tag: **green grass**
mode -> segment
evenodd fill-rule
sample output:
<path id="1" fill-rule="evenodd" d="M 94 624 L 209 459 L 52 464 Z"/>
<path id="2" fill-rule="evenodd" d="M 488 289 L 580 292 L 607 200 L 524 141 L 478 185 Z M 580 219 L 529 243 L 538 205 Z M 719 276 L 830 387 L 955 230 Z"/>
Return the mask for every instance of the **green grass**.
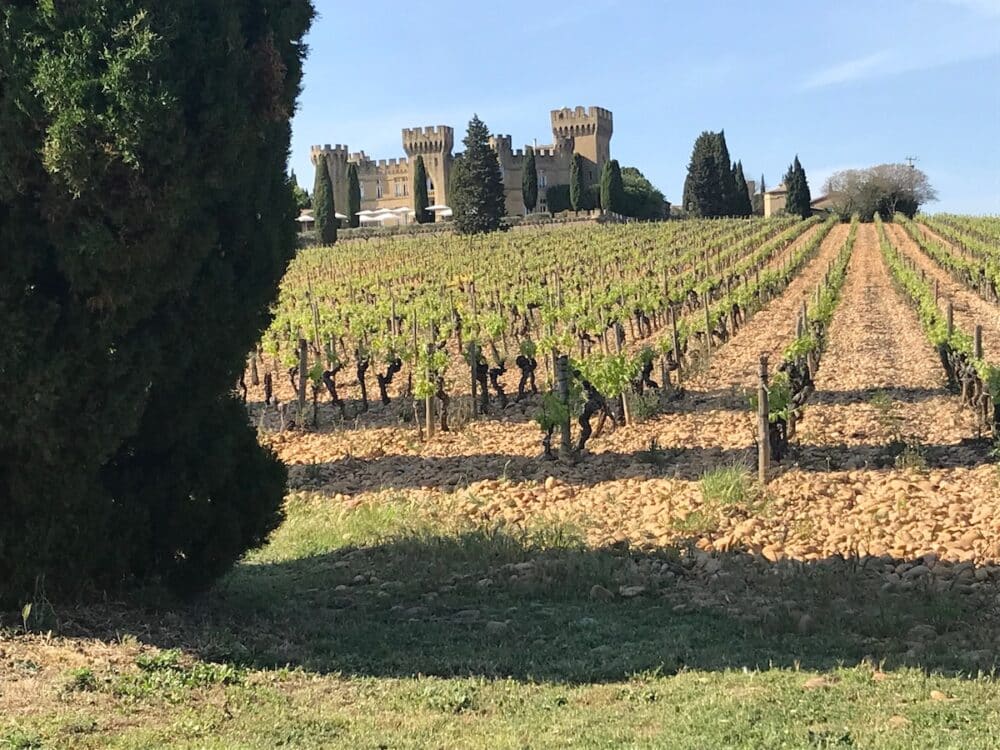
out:
<path id="1" fill-rule="evenodd" d="M 746 505 L 756 500 L 759 494 L 759 489 L 748 467 L 744 464 L 734 463 L 734 464 L 715 468 L 704 473 L 700 482 L 701 489 L 704 501 L 708 504 L 729 506 L 738 505 Z"/>
<path id="2" fill-rule="evenodd" d="M 325 500 L 301 495 L 289 501 L 289 518 L 266 549 L 258 551 L 197 603 L 152 602 L 142 610 L 103 606 L 58 613 L 65 635 L 95 633 L 130 657 L 69 669 L 17 658 L 19 643 L 37 650 L 47 637 L 9 634 L 11 684 L 32 692 L 31 710 L 0 714 L 0 748 L 308 748 L 347 747 L 632 748 L 994 748 L 1000 745 L 1000 685 L 989 675 L 997 657 L 996 590 L 889 585 L 875 562 L 766 565 L 740 553 L 726 555 L 714 576 L 700 572 L 713 561 L 690 549 L 592 549 L 569 528 L 477 528 L 432 518 L 418 507 L 396 503 L 346 511 Z"/>

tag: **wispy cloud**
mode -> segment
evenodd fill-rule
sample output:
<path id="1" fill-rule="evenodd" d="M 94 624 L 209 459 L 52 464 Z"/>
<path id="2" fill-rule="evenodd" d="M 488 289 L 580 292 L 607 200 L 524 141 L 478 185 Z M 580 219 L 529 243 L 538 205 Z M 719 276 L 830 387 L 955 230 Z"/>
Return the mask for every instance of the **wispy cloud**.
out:
<path id="1" fill-rule="evenodd" d="M 963 7 L 981 14 L 1000 18 L 1000 0 L 941 0 L 950 5 Z"/>
<path id="2" fill-rule="evenodd" d="M 995 58 L 1000 54 L 1000 44 L 994 43 L 984 47 L 971 42 L 967 48 L 942 50 L 929 48 L 915 51 L 897 50 L 885 50 L 823 68 L 806 77 L 798 87 L 800 92 L 808 91 L 865 80 L 921 71 L 928 71 L 948 66 Z"/>
<path id="3" fill-rule="evenodd" d="M 881 51 L 876 53 L 833 65 L 817 71 L 804 80 L 800 88 L 804 90 L 811 90 L 872 77 L 881 71 L 891 59 L 889 51 Z"/>

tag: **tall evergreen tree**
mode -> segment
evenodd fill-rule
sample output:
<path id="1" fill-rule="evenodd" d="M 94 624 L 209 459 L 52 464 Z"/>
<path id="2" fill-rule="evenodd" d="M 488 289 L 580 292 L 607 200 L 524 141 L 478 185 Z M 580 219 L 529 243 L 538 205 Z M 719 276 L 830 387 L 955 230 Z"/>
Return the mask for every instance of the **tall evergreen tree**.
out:
<path id="1" fill-rule="evenodd" d="M 289 181 L 295 198 L 296 205 L 299 210 L 307 209 L 311 208 L 311 199 L 309 195 L 299 184 L 294 170 L 292 170 L 289 177 Z"/>
<path id="2" fill-rule="evenodd" d="M 417 155 L 414 167 L 414 179 L 413 189 L 415 218 L 418 223 L 426 223 L 432 220 L 431 214 L 426 210 L 429 204 L 428 191 L 428 180 L 424 161 L 421 155 Z"/>
<path id="3" fill-rule="evenodd" d="M 453 169 L 452 180 L 451 203 L 457 228 L 464 234 L 494 231 L 499 229 L 505 212 L 505 198 L 502 177 L 496 152 L 489 146 L 489 131 L 484 123 L 475 114 L 468 126 L 467 134 L 463 141 L 465 148 L 460 169 Z"/>
<path id="4" fill-rule="evenodd" d="M 350 228 L 357 228 L 360 224 L 360 218 L 358 215 L 361 209 L 361 194 L 360 183 L 356 164 L 352 161 L 348 166 L 347 180 L 348 182 L 348 218 Z"/>
<path id="5" fill-rule="evenodd" d="M 806 175 L 797 155 L 785 176 L 786 198 L 785 209 L 786 213 L 793 214 L 807 219 L 811 214 L 811 196 Z"/>
<path id="6" fill-rule="evenodd" d="M 583 181 L 583 160 L 581 154 L 575 153 L 572 158 L 570 174 L 570 203 L 572 210 L 577 211 L 583 210 L 585 201 L 585 191 Z"/>
<path id="7" fill-rule="evenodd" d="M 694 145 L 685 183 L 683 199 L 685 211 L 696 217 L 711 218 L 723 215 L 723 192 L 720 176 L 721 172 L 717 161 L 718 145 L 716 134 L 706 131 L 698 136 Z"/>
<path id="8" fill-rule="evenodd" d="M 742 217 L 748 217 L 752 215 L 753 211 L 752 201 L 749 190 L 749 187 L 745 178 L 743 167 L 741 162 L 737 162 L 735 173 L 735 182 L 737 199 L 735 203 L 736 210 L 735 215 Z"/>
<path id="9" fill-rule="evenodd" d="M 311 10 L 308 0 L 132 0 L 125 2 L 0 3 L 0 390 L 6 400 L 0 439 L 0 609 L 25 603 L 41 591 L 54 602 L 82 592 L 117 594 L 123 584 L 164 582 L 183 593 L 205 588 L 249 548 L 262 544 L 280 521 L 287 472 L 271 451 L 259 445 L 243 403 L 232 394 L 250 351 L 270 322 L 269 308 L 295 248 L 297 211 L 285 168 Z"/>
<path id="10" fill-rule="evenodd" d="M 762 173 L 760 181 L 760 186 L 759 191 L 762 196 L 766 191 L 765 179 L 763 173 Z"/>
<path id="11" fill-rule="evenodd" d="M 330 176 L 327 159 L 321 159 L 316 163 L 317 175 L 315 182 L 317 186 L 314 196 L 314 217 L 316 228 L 320 242 L 324 245 L 333 245 L 337 239 L 337 227 L 338 221 L 335 216 L 335 207 L 332 181 Z"/>
<path id="12" fill-rule="evenodd" d="M 600 199 L 602 210 L 621 215 L 625 213 L 625 192 L 621 169 L 618 160 L 609 160 L 603 167 L 600 184 Z"/>
<path id="13" fill-rule="evenodd" d="M 714 134 L 714 142 L 715 156 L 718 173 L 720 216 L 728 216 L 737 215 L 737 197 L 734 171 L 725 137 L 725 131 Z"/>
<path id="14" fill-rule="evenodd" d="M 524 205 L 527 213 L 533 212 L 537 204 L 538 196 L 538 179 L 535 156 L 533 148 L 529 146 L 526 150 L 526 153 L 522 176 L 522 192 Z"/>

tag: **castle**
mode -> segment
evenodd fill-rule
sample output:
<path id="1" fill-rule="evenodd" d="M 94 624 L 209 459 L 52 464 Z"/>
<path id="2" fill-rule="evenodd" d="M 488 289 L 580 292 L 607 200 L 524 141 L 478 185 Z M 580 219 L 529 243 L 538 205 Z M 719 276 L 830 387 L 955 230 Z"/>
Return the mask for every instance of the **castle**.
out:
<path id="1" fill-rule="evenodd" d="M 429 205 L 448 205 L 448 189 L 453 161 L 454 131 L 451 127 L 440 125 L 431 127 L 403 128 L 402 143 L 407 158 L 373 160 L 364 151 L 349 153 L 347 145 L 312 146 L 311 157 L 314 164 L 326 159 L 334 188 L 335 205 L 340 212 L 348 205 L 348 164 L 356 164 L 361 190 L 361 210 L 413 208 L 412 169 L 418 155 L 422 156 L 428 177 Z M 592 106 L 560 109 L 551 112 L 553 144 L 534 147 L 539 189 L 537 211 L 546 211 L 546 189 L 551 186 L 569 184 L 572 156 L 579 153 L 583 160 L 583 179 L 587 186 L 596 183 L 605 164 L 610 158 L 610 141 L 613 131 L 613 116 L 609 110 Z M 490 145 L 497 154 L 502 174 L 508 215 L 523 215 L 522 175 L 525 158 L 525 149 L 513 150 L 510 134 L 490 137 Z"/>

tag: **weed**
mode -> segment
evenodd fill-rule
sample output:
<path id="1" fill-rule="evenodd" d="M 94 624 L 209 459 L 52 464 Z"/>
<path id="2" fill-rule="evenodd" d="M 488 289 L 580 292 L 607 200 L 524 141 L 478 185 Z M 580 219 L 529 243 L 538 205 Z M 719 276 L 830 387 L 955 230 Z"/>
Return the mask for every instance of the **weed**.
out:
<path id="1" fill-rule="evenodd" d="M 38 734 L 24 730 L 16 728 L 0 736 L 0 750 L 41 750 L 44 746 L 43 740 Z"/>
<path id="2" fill-rule="evenodd" d="M 730 465 L 716 468 L 705 472 L 702 476 L 700 483 L 703 498 L 706 504 L 730 506 L 751 504 L 759 495 L 759 490 L 747 466 L 738 462 Z"/>
<path id="3" fill-rule="evenodd" d="M 93 671 L 87 667 L 82 667 L 76 669 L 70 670 L 65 688 L 67 692 L 90 692 L 98 689 L 98 681 Z"/>

